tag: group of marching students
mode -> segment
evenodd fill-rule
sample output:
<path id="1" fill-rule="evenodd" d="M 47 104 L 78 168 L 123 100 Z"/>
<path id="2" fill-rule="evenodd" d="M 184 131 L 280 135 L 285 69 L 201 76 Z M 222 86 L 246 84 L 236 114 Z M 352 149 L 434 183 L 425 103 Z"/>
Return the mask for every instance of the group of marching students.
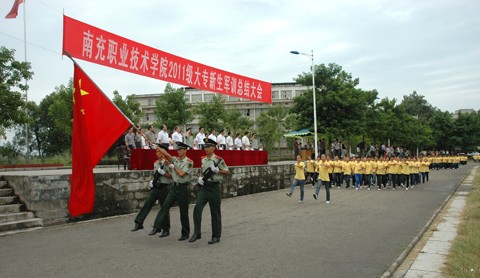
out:
<path id="1" fill-rule="evenodd" d="M 304 197 L 304 185 L 308 182 L 312 182 L 312 187 L 316 184 L 316 189 L 313 197 L 317 199 L 321 187 L 324 186 L 326 191 L 327 203 L 330 203 L 330 187 L 335 186 L 340 189 L 345 182 L 345 188 L 353 187 L 357 190 L 367 187 L 369 191 L 372 185 L 377 186 L 377 190 L 381 190 L 387 187 L 395 190 L 398 186 L 407 189 L 429 181 L 429 173 L 431 169 L 457 169 L 460 164 L 466 164 L 467 160 L 467 156 L 443 156 L 421 157 L 380 157 L 376 158 L 366 157 L 361 158 L 356 156 L 350 159 L 347 155 L 342 161 L 336 155 L 333 160 L 324 154 L 315 161 L 308 157 L 307 161 L 303 162 L 301 156 L 297 156 L 297 162 L 294 164 L 295 176 L 289 191 L 285 194 L 291 198 L 296 186 L 300 186 L 300 201 L 302 204 Z"/>

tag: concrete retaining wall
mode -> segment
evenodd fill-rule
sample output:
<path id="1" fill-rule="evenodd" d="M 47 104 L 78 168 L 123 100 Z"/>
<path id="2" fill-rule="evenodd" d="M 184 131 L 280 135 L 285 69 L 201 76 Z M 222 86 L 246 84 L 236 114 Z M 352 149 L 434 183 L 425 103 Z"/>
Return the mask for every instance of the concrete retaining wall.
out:
<path id="1" fill-rule="evenodd" d="M 43 219 L 45 225 L 52 225 L 65 223 L 71 220 L 68 213 L 68 200 L 70 192 L 69 175 L 23 176 L 4 176 L 4 178 L 20 198 L 21 202 L 25 203 L 29 211 L 33 212 L 38 217 Z M 148 182 L 151 178 L 151 171 L 132 171 L 127 172 L 95 173 L 96 195 L 94 212 L 85 218 L 97 218 L 135 212 L 141 208 L 148 194 Z M 230 167 L 231 175 L 226 178 L 222 185 L 222 198 L 227 198 L 286 188 L 289 186 L 294 174 L 292 165 L 267 165 L 263 166 L 241 167 Z M 192 184 L 190 188 L 190 202 L 194 204 L 196 193 L 194 185 L 198 176 L 198 169 L 195 169 L 192 178 Z"/>

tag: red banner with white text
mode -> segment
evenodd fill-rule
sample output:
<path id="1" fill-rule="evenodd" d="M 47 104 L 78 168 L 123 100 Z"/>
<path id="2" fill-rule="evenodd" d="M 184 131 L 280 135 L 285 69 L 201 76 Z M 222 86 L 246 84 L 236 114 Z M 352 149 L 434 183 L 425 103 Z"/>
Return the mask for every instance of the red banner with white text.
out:
<path id="1" fill-rule="evenodd" d="M 63 52 L 79 59 L 137 74 L 177 84 L 236 97 L 267 103 L 271 103 L 271 83 L 266 82 L 232 73 L 189 60 L 136 42 L 103 30 L 71 18 L 64 15 L 63 44 Z"/>

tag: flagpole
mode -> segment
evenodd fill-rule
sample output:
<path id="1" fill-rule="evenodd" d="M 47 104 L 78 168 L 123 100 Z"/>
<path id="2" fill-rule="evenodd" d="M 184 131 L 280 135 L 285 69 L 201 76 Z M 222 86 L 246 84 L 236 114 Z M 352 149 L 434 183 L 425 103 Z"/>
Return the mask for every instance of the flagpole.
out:
<path id="1" fill-rule="evenodd" d="M 24 19 L 23 17 L 24 25 L 24 51 L 25 63 L 27 63 L 27 46 L 26 25 L 26 0 L 24 0 L 23 11 Z M 29 146 L 29 133 L 28 116 L 27 116 L 26 129 L 26 159 L 28 163 L 30 159 Z M 26 107 L 27 115 L 28 115 L 28 83 L 26 78 L 25 80 L 25 98 L 27 106 Z"/>

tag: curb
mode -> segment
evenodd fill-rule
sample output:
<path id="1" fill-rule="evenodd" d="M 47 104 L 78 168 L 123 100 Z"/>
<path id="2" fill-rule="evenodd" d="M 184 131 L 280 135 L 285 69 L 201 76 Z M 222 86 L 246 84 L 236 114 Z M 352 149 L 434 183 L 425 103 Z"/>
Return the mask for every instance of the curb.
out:
<path id="1" fill-rule="evenodd" d="M 471 172 L 471 171 L 476 168 L 472 168 L 469 172 L 467 172 L 463 178 L 455 185 L 454 189 L 435 212 L 431 218 L 427 222 L 423 228 L 420 231 L 412 240 L 407 246 L 406 248 L 399 256 L 390 266 L 380 277 L 383 278 L 388 278 L 392 276 L 400 265 L 403 263 L 406 258 L 423 236 L 438 215 L 456 192 L 465 179 Z"/>

